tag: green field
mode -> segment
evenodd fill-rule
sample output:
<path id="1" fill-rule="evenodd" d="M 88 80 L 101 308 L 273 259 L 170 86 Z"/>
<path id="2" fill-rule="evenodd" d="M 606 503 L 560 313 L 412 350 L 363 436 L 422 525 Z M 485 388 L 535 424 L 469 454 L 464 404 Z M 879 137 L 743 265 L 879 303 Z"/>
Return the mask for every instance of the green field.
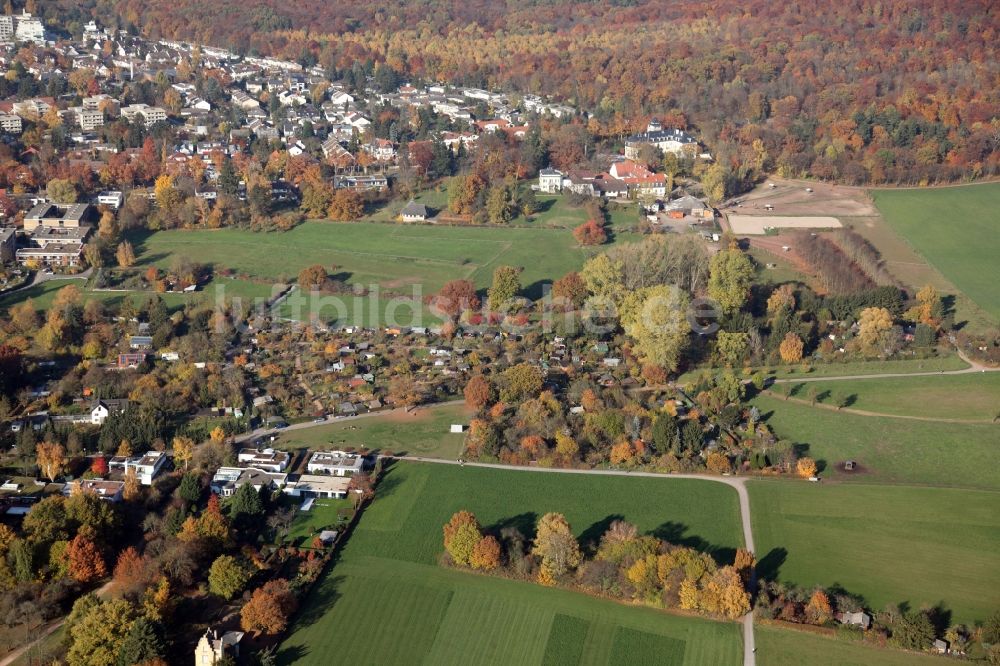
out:
<path id="1" fill-rule="evenodd" d="M 763 369 L 767 375 L 779 378 L 808 378 L 865 375 L 892 373 L 896 374 L 934 372 L 965 369 L 970 366 L 956 354 L 917 359 L 902 359 L 838 362 L 817 362 L 809 366 L 809 371 L 805 370 L 803 365 L 781 365 Z"/>
<path id="2" fill-rule="evenodd" d="M 367 223 L 307 222 L 287 232 L 266 234 L 234 229 L 183 231 L 163 231 L 133 238 L 139 263 L 167 267 L 176 254 L 183 254 L 196 262 L 227 268 L 261 279 L 280 281 L 294 280 L 302 268 L 316 264 L 325 266 L 346 283 L 365 285 L 379 284 L 382 289 L 411 294 L 413 286 L 420 286 L 424 295 L 432 294 L 450 279 L 469 278 L 481 289 L 490 285 L 494 268 L 504 264 L 523 267 L 521 281 L 529 296 L 540 296 L 541 283 L 551 281 L 580 266 L 596 249 L 579 248 L 569 230 L 535 228 L 461 227 Z"/>
<path id="3" fill-rule="evenodd" d="M 410 414 L 395 412 L 384 415 L 347 420 L 326 425 L 282 432 L 276 445 L 284 449 L 304 448 L 317 449 L 335 449 L 347 447 L 387 450 L 397 453 L 423 457 L 436 457 L 455 460 L 461 452 L 464 442 L 464 435 L 449 433 L 450 424 L 468 424 L 471 414 L 463 404 L 444 406 L 420 409 Z"/>
<path id="4" fill-rule="evenodd" d="M 840 362 L 818 362 L 808 366 L 801 364 L 751 367 L 741 370 L 743 377 L 749 379 L 754 373 L 761 372 L 766 377 L 773 377 L 777 379 L 812 379 L 826 377 L 869 375 L 889 373 L 900 374 L 935 372 L 966 369 L 970 366 L 954 353 L 948 355 L 919 359 L 904 359 Z M 681 384 L 696 381 L 705 373 L 711 374 L 720 372 L 720 368 L 710 367 L 696 367 L 685 372 L 676 380 Z"/>
<path id="5" fill-rule="evenodd" d="M 313 592 L 279 652 L 280 663 L 326 664 L 334 654 L 338 663 L 381 664 L 601 664 L 618 663 L 735 664 L 741 661 L 741 635 L 739 625 L 670 615 L 643 608 L 629 607 L 565 590 L 544 588 L 534 584 L 444 569 L 436 564 L 441 547 L 441 527 L 453 512 L 464 507 L 474 511 L 487 529 L 516 525 L 530 538 L 533 523 L 544 511 L 563 511 L 584 542 L 594 541 L 614 517 L 622 516 L 647 531 L 711 549 L 720 557 L 728 557 L 741 542 L 736 494 L 725 486 L 697 481 L 555 475 L 397 462 L 387 473 L 374 504 L 365 512 L 337 562 Z"/>
<path id="6" fill-rule="evenodd" d="M 996 259 L 1000 254 L 1000 182 L 962 187 L 886 190 L 872 190 L 872 197 L 887 222 L 936 268 L 991 316 L 994 322 L 1000 321 L 1000 295 L 996 288 Z"/>
<path id="7" fill-rule="evenodd" d="M 971 374 L 897 378 L 879 378 L 795 384 L 791 382 L 797 398 L 806 398 L 808 389 L 816 390 L 817 396 L 828 395 L 822 402 L 834 404 L 838 396 L 844 396 L 851 400 L 850 408 L 879 413 L 925 417 L 992 421 L 1000 412 L 1000 373 L 969 373 Z M 1000 423 L 996 430 L 996 437 L 1000 440 Z"/>
<path id="8" fill-rule="evenodd" d="M 970 623 L 984 619 L 1000 605 L 1000 492 L 958 489 L 850 484 L 818 484 L 771 481 L 755 481 L 748 484 L 760 575 L 806 587 L 839 585 L 851 592 L 862 595 L 870 608 L 877 610 L 890 603 L 907 603 L 912 609 L 941 604 L 952 613 L 953 622 Z"/>
<path id="9" fill-rule="evenodd" d="M 80 288 L 83 301 L 94 299 L 99 300 L 112 307 L 119 305 L 127 295 L 136 305 L 140 305 L 151 296 L 156 295 L 154 291 L 142 292 L 100 291 L 87 288 L 82 280 L 52 280 L 1 296 L 0 297 L 0 312 L 6 311 L 10 307 L 31 298 L 38 310 L 47 310 L 60 289 L 72 284 Z M 186 303 L 214 304 L 217 294 L 226 298 L 237 297 L 250 304 L 256 298 L 267 298 L 271 296 L 271 285 L 219 277 L 200 291 L 192 293 L 163 293 L 159 294 L 170 311 L 183 308 Z"/>
<path id="10" fill-rule="evenodd" d="M 763 395 L 753 398 L 770 428 L 782 439 L 788 439 L 802 446 L 805 454 L 818 460 L 823 478 L 871 482 L 918 484 L 994 489 L 1000 484 L 995 466 L 983 462 L 996 459 L 1000 425 L 942 423 L 848 414 Z M 849 474 L 839 470 L 839 464 L 850 459 L 862 465 L 858 472 Z"/>
<path id="11" fill-rule="evenodd" d="M 881 666 L 938 666 L 949 663 L 942 658 L 931 655 L 875 647 L 863 643 L 764 625 L 757 623 L 755 627 L 755 640 L 757 648 L 757 663 L 761 666 L 800 666 L 804 664 L 811 666 L 868 666 L 875 663 Z"/>

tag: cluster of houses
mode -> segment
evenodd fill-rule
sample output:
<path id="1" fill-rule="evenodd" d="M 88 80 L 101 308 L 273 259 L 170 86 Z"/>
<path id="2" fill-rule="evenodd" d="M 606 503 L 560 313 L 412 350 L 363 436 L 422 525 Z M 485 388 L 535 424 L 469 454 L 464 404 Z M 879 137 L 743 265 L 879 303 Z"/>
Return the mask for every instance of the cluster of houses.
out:
<path id="1" fill-rule="evenodd" d="M 241 487 L 249 484 L 256 490 L 280 490 L 289 496 L 306 499 L 313 498 L 346 498 L 350 490 L 350 479 L 365 468 L 366 460 L 364 456 L 343 451 L 321 451 L 312 453 L 307 462 L 305 474 L 291 474 L 287 472 L 291 456 L 286 452 L 268 448 L 262 449 L 246 448 L 239 451 L 235 466 L 220 467 L 213 476 L 211 484 L 212 491 L 223 497 L 231 496 Z"/>
<path id="2" fill-rule="evenodd" d="M 372 110 L 383 104 L 416 112 L 424 108 L 450 120 L 450 129 L 439 131 L 434 138 L 455 151 L 472 147 L 483 134 L 503 133 L 516 139 L 526 135 L 533 114 L 567 117 L 578 113 L 571 107 L 531 95 L 515 100 L 505 94 L 474 88 L 436 84 L 418 88 L 407 84 L 388 94 L 368 87 L 362 92 L 330 80 L 324 69 L 271 58 L 244 56 L 225 50 L 166 40 L 148 41 L 121 30 L 107 30 L 91 20 L 77 39 L 53 41 L 38 18 L 26 13 L 0 16 L 0 64 L 11 65 L 21 44 L 32 43 L 36 55 L 26 70 L 41 83 L 83 68 L 96 78 L 77 106 L 67 106 L 51 96 L 0 101 L 0 132 L 19 135 L 27 124 L 57 113 L 71 145 L 66 148 L 70 163 L 99 171 L 113 154 L 123 151 L 133 156 L 140 151 L 103 142 L 99 129 L 119 117 L 148 128 L 163 123 L 171 124 L 176 139 L 163 155 L 167 174 L 202 173 L 206 182 L 195 195 L 210 202 L 216 200 L 219 158 L 247 150 L 253 138 L 284 146 L 291 157 L 307 153 L 336 167 L 334 187 L 356 190 L 386 190 L 390 181 L 385 169 L 397 162 L 398 143 L 391 138 L 371 136 Z M 62 267 L 81 266 L 89 226 L 81 221 L 86 211 L 36 194 L 27 201 L 17 196 L 19 208 L 31 211 L 25 222 L 26 240 L 19 251 L 11 226 L 0 228 L 0 262 Z M 126 85 L 135 80 L 160 80 L 168 80 L 171 109 L 144 103 L 123 104 L 119 102 Z M 179 69 L 196 64 L 204 78 L 218 84 L 212 95 L 179 75 Z M 106 192 L 89 203 L 116 209 L 123 204 L 122 192 Z M 273 184 L 273 201 L 297 200 L 298 192 L 286 183 Z M 409 221 L 426 219 L 426 211 L 408 211 Z M 224 133 L 218 130 L 223 117 L 230 128 Z M 33 233 L 38 226 L 48 229 L 46 233 Z M 372 165 L 383 167 L 370 174 Z"/>
<path id="3" fill-rule="evenodd" d="M 109 476 L 124 477 L 130 469 L 134 470 L 136 477 L 141 485 L 150 486 L 159 475 L 164 472 L 168 460 L 167 453 L 160 451 L 148 451 L 136 456 L 116 456 L 108 460 Z M 61 492 L 65 495 L 69 495 L 77 489 L 93 493 L 110 502 L 122 502 L 125 485 L 125 481 L 111 478 L 92 478 L 90 479 L 79 479 L 64 485 Z"/>

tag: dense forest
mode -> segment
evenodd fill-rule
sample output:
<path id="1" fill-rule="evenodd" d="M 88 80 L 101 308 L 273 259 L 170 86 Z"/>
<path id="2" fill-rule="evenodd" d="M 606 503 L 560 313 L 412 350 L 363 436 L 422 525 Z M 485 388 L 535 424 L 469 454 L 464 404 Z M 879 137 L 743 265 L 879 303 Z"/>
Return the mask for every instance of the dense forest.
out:
<path id="1" fill-rule="evenodd" d="M 590 132 L 614 144 L 654 115 L 697 131 L 708 146 L 736 172 L 741 166 L 849 183 L 921 183 L 985 176 L 1000 172 L 1000 10 L 992 0 L 849 0 L 841 2 L 794 3 L 759 0 L 615 0 L 611 2 L 552 0 L 510 0 L 500 3 L 477 0 L 346 1 L 202 0 L 57 0 L 38 9 L 68 25 L 94 17 L 155 38 L 185 39 L 248 53 L 274 55 L 324 67 L 332 75 L 382 62 L 407 78 L 553 95 L 594 113 L 588 121 Z"/>

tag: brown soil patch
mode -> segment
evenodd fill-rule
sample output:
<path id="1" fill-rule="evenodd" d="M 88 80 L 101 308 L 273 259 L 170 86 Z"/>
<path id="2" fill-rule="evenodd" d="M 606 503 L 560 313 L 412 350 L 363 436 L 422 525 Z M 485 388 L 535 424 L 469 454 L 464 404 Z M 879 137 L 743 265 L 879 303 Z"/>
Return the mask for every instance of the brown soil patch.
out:
<path id="1" fill-rule="evenodd" d="M 736 213 L 743 215 L 787 215 L 848 217 L 869 216 L 877 216 L 879 213 L 863 189 L 826 183 L 798 180 L 788 180 L 775 177 L 767 179 L 752 191 L 736 198 L 741 202 L 739 206 L 730 205 L 723 209 L 725 212 Z M 765 205 L 773 205 L 773 211 L 766 210 Z"/>

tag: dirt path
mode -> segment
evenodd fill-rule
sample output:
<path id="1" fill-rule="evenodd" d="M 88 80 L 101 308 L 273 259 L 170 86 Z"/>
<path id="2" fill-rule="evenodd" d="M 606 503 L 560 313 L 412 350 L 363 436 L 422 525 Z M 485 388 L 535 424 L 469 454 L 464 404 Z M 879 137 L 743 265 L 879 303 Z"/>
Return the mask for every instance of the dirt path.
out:
<path id="1" fill-rule="evenodd" d="M 717 476 L 705 474 L 661 474 L 652 472 L 608 470 L 551 468 L 531 467 L 486 463 L 468 462 L 411 456 L 402 456 L 397 459 L 408 461 L 455 465 L 534 473 L 574 474 L 604 476 L 615 476 L 672 479 L 695 479 L 725 484 L 735 489 L 739 498 L 741 525 L 746 549 L 755 553 L 755 548 L 752 531 L 749 496 L 745 486 L 746 478 L 727 476 Z M 753 629 L 753 615 L 752 611 L 742 618 L 744 649 L 744 666 L 755 666 L 755 643 Z M 750 584 L 755 586 L 755 580 Z"/>

